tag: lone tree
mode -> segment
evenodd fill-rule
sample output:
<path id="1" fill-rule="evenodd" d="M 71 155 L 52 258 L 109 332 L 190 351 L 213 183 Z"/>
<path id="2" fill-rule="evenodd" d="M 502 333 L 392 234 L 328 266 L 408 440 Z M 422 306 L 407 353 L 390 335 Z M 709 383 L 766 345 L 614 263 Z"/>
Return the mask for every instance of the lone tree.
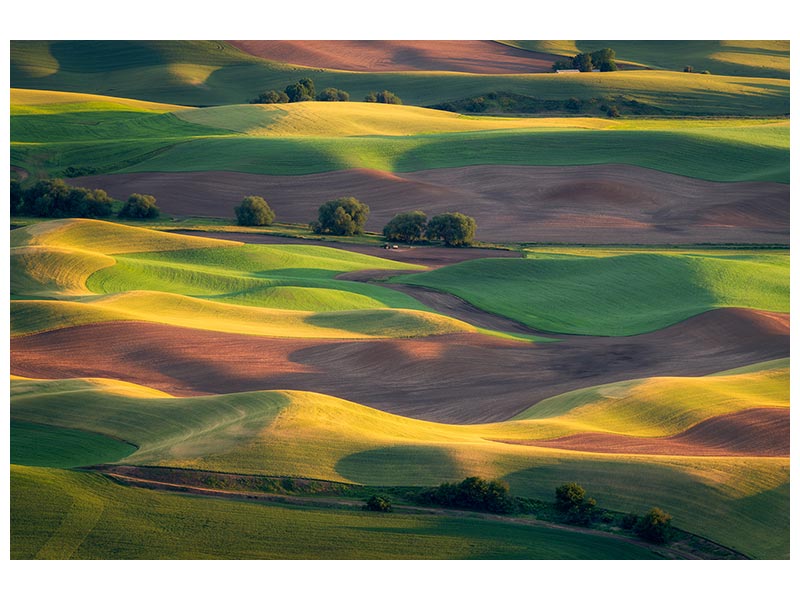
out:
<path id="1" fill-rule="evenodd" d="M 648 541 L 659 544 L 663 544 L 669 540 L 672 534 L 671 517 L 669 514 L 657 507 L 653 507 L 645 515 L 638 519 L 635 526 L 635 531 L 638 536 Z"/>
<path id="2" fill-rule="evenodd" d="M 118 213 L 119 218 L 132 219 L 149 219 L 158 217 L 160 213 L 159 209 L 156 204 L 156 199 L 151 195 L 135 194 L 131 195 Z"/>
<path id="3" fill-rule="evenodd" d="M 425 239 L 427 217 L 422 211 L 413 211 L 412 212 L 397 214 L 390 220 L 384 228 L 383 233 L 385 238 L 390 241 L 398 241 L 410 243 L 416 242 Z"/>
<path id="4" fill-rule="evenodd" d="M 319 101 L 340 101 L 344 102 L 349 101 L 350 97 L 349 93 L 343 90 L 340 90 L 336 88 L 329 87 L 324 89 L 317 95 L 316 100 Z"/>
<path id="5" fill-rule="evenodd" d="M 275 218 L 275 213 L 261 196 L 246 196 L 238 207 L 234 207 L 238 225 L 251 226 L 262 226 L 272 224 Z"/>
<path id="6" fill-rule="evenodd" d="M 363 510 L 379 512 L 391 512 L 392 508 L 390 500 L 384 496 L 378 495 L 372 495 L 365 503 Z"/>
<path id="7" fill-rule="evenodd" d="M 585 491 L 578 483 L 571 482 L 558 487 L 555 489 L 556 508 L 564 514 L 568 521 L 580 524 L 588 524 L 591 519 L 592 513 L 596 505 L 596 500 L 593 498 L 586 498 Z"/>
<path id="8" fill-rule="evenodd" d="M 336 200 L 330 201 L 320 206 L 318 210 L 318 220 L 309 224 L 314 233 L 350 236 L 362 233 L 370 211 L 368 206 L 352 197 L 343 197 Z"/>
<path id="9" fill-rule="evenodd" d="M 468 246 L 472 244 L 477 226 L 474 218 L 456 212 L 437 215 L 430 219 L 427 226 L 427 235 L 429 240 L 442 239 L 447 246 Z"/>

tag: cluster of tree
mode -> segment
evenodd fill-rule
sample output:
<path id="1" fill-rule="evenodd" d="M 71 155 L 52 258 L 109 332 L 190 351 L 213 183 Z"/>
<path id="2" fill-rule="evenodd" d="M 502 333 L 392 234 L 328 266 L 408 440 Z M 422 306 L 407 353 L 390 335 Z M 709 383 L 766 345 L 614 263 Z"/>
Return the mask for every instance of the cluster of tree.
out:
<path id="1" fill-rule="evenodd" d="M 60 179 L 39 181 L 24 191 L 18 181 L 12 181 L 10 189 L 10 211 L 12 216 L 21 215 L 40 217 L 62 218 L 69 217 L 96 218 L 110 216 L 113 212 L 113 200 L 103 189 L 90 189 L 70 186 Z"/>
<path id="2" fill-rule="evenodd" d="M 275 213 L 261 196 L 246 196 L 240 204 L 234 209 L 238 225 L 247 226 L 262 226 L 271 225 L 275 218 Z"/>
<path id="3" fill-rule="evenodd" d="M 539 98 L 511 92 L 490 92 L 483 95 L 432 105 L 427 108 L 460 113 L 503 114 L 571 113 L 592 114 L 602 113 L 609 114 L 610 110 L 616 111 L 616 117 L 622 112 L 634 115 L 651 115 L 664 114 L 663 109 L 623 96 L 592 97 L 587 99 L 573 97 L 565 100 Z"/>
<path id="4" fill-rule="evenodd" d="M 60 179 L 40 180 L 24 191 L 18 181 L 11 181 L 10 206 L 12 216 L 20 215 L 50 218 L 65 218 L 69 217 L 90 218 L 99 218 L 112 216 L 114 199 L 101 189 L 90 189 L 70 186 Z M 152 195 L 132 194 L 116 215 L 124 219 L 143 219 L 159 217 L 160 212 Z"/>
<path id="5" fill-rule="evenodd" d="M 156 199 L 151 195 L 144 195 L 135 193 L 130 196 L 118 213 L 118 217 L 124 219 L 149 219 L 156 218 L 160 215 L 160 211 L 156 203 Z"/>
<path id="6" fill-rule="evenodd" d="M 425 213 L 418 211 L 398 214 L 387 223 L 383 231 L 384 237 L 388 240 L 412 243 L 424 240 L 442 240 L 447 246 L 469 246 L 473 241 L 477 226 L 474 218 L 458 213 L 444 213 L 433 217 L 428 221 Z"/>
<path id="7" fill-rule="evenodd" d="M 365 204 L 360 202 L 354 197 L 344 197 L 324 203 L 318 208 L 318 219 L 309 224 L 312 231 L 319 234 L 326 234 L 350 236 L 362 233 L 370 211 L 369 207 Z"/>
<path id="8" fill-rule="evenodd" d="M 364 503 L 363 510 L 378 512 L 391 512 L 392 508 L 390 500 L 384 496 L 378 495 L 373 495 Z"/>
<path id="9" fill-rule="evenodd" d="M 266 104 L 299 102 L 316 100 L 319 101 L 349 101 L 350 97 L 349 93 L 345 91 L 330 87 L 324 89 L 317 95 L 315 85 L 312 79 L 308 78 L 304 78 L 287 86 L 284 91 L 270 90 L 263 92 L 249 102 L 252 104 Z"/>
<path id="10" fill-rule="evenodd" d="M 657 507 L 652 507 L 643 517 L 632 513 L 624 516 L 621 523 L 622 529 L 632 530 L 641 538 L 652 543 L 661 544 L 665 543 L 671 539 L 672 535 L 671 516 L 661 509 Z"/>
<path id="11" fill-rule="evenodd" d="M 420 492 L 418 498 L 423 503 L 446 507 L 484 511 L 494 513 L 509 513 L 513 511 L 515 503 L 513 497 L 509 496 L 507 483 L 500 480 L 486 480 L 479 477 L 469 477 L 458 483 L 444 483 L 437 487 Z"/>
<path id="12" fill-rule="evenodd" d="M 560 511 L 564 517 L 569 522 L 587 526 L 591 521 L 596 507 L 596 499 L 589 497 L 587 499 L 585 489 L 576 483 L 572 482 L 563 485 L 556 488 L 555 493 L 556 502 L 555 503 L 556 509 Z"/>
<path id="13" fill-rule="evenodd" d="M 392 92 L 387 90 L 384 90 L 379 92 L 370 92 L 364 99 L 365 102 L 380 103 L 402 105 L 403 103 L 401 99 L 397 95 Z"/>
<path id="14" fill-rule="evenodd" d="M 605 72 L 618 70 L 615 60 L 615 51 L 610 48 L 605 48 L 589 53 L 580 53 L 569 59 L 555 62 L 552 67 L 552 71 L 576 69 L 582 72 L 590 72 L 596 69 Z"/>

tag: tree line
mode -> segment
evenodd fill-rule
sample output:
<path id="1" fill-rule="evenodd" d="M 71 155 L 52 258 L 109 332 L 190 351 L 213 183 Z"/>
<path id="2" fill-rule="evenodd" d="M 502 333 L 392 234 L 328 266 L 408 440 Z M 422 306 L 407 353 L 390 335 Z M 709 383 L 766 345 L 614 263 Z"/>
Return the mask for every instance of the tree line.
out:
<path id="1" fill-rule="evenodd" d="M 428 220 L 426 214 L 420 211 L 397 214 L 384 226 L 383 235 L 389 241 L 396 241 L 410 243 L 441 240 L 447 246 L 467 246 L 472 244 L 477 228 L 475 219 L 457 212 L 437 215 Z M 318 209 L 318 218 L 310 223 L 309 227 L 314 233 L 342 236 L 352 236 L 362 234 L 370 212 L 369 206 L 353 197 L 342 197 L 322 204 Z M 261 196 L 247 196 L 235 209 L 237 224 L 244 226 L 263 226 L 272 224 L 276 216 L 274 211 Z"/>
<path id="2" fill-rule="evenodd" d="M 265 104 L 288 103 L 312 101 L 341 102 L 350 101 L 350 95 L 347 91 L 331 87 L 327 87 L 317 93 L 313 80 L 309 78 L 303 78 L 298 81 L 290 84 L 282 91 L 273 89 L 264 91 L 248 102 L 252 104 Z M 382 91 L 373 91 L 365 96 L 364 102 L 371 102 L 393 104 L 402 104 L 402 100 L 391 91 L 384 90 Z"/>
<path id="3" fill-rule="evenodd" d="M 104 190 L 70 186 L 60 179 L 41 180 L 25 190 L 18 181 L 10 181 L 10 212 L 12 216 L 26 216 L 50 218 L 100 218 L 113 216 L 115 200 Z M 154 196 L 134 193 L 122 205 L 117 212 L 117 217 L 124 219 L 151 219 L 159 216 L 160 212 Z"/>

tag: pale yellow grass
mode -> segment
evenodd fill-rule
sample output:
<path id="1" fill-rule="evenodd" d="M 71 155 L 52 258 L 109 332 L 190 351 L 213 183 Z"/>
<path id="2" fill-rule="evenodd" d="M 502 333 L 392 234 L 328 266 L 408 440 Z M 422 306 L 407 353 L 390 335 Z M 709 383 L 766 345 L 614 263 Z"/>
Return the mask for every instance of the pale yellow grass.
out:
<path id="1" fill-rule="evenodd" d="M 60 91 L 11 88 L 10 95 L 10 104 L 13 108 L 26 106 L 31 107 L 66 104 L 72 105 L 87 104 L 86 110 L 93 110 L 98 104 L 107 105 L 106 110 L 115 108 L 119 110 L 132 109 L 140 111 L 163 113 L 178 110 L 189 110 L 185 106 L 137 100 L 126 98 L 85 93 L 65 92 Z M 69 110 L 81 110 L 77 106 Z M 58 112 L 59 108 L 55 107 L 54 111 Z"/>

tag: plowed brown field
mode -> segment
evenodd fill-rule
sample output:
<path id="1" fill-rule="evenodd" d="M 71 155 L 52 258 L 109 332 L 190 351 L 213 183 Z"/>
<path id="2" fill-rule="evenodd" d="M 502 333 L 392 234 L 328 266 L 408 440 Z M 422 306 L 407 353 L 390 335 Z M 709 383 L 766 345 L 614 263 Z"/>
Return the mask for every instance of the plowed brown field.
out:
<path id="1" fill-rule="evenodd" d="M 596 433 L 577 434 L 546 441 L 504 441 L 518 444 L 542 447 L 549 447 L 588 452 L 635 454 L 705 456 L 788 456 L 790 448 L 790 422 L 788 409 L 763 408 L 752 409 L 708 419 L 675 436 L 660 438 L 644 438 L 612 434 Z"/>
<path id="2" fill-rule="evenodd" d="M 226 172 L 140 173 L 93 176 L 71 179 L 71 183 L 85 187 L 106 189 L 113 197 L 124 198 L 135 192 L 155 195 L 164 212 L 178 216 L 207 216 L 232 218 L 234 208 L 245 195 L 256 194 L 267 199 L 281 222 L 306 223 L 316 218 L 319 204 L 341 196 L 354 196 L 371 206 L 368 230 L 380 230 L 396 213 L 420 209 L 430 215 L 457 210 L 477 218 L 479 240 L 503 242 L 526 241 L 569 243 L 639 243 L 643 244 L 706 243 L 789 243 L 789 185 L 765 182 L 722 183 L 699 180 L 626 165 L 605 165 L 569 167 L 505 166 L 485 165 L 396 174 L 364 169 L 348 170 L 299 176 L 272 176 Z"/>
<path id="3" fill-rule="evenodd" d="M 227 42 L 247 53 L 278 62 L 312 67 L 367 72 L 428 71 L 450 71 L 483 74 L 503 74 L 549 72 L 554 62 L 565 57 L 522 50 L 491 41 L 465 41 L 451 40 L 441 41 L 377 40 L 357 41 L 335 40 L 272 41 L 240 40 Z"/>
<path id="4" fill-rule="evenodd" d="M 11 374 L 38 378 L 97 377 L 117 378 L 185 396 L 265 389 L 298 389 L 325 393 L 401 415 L 442 422 L 467 423 L 505 420 L 546 397 L 585 387 L 642 377 L 679 375 L 698 376 L 789 355 L 789 316 L 743 309 L 713 310 L 657 332 L 623 338 L 566 336 L 558 343 L 530 344 L 475 334 L 463 334 L 414 339 L 355 341 L 331 341 L 264 338 L 187 329 L 137 322 L 113 322 L 71 328 L 13 339 L 11 343 Z"/>

